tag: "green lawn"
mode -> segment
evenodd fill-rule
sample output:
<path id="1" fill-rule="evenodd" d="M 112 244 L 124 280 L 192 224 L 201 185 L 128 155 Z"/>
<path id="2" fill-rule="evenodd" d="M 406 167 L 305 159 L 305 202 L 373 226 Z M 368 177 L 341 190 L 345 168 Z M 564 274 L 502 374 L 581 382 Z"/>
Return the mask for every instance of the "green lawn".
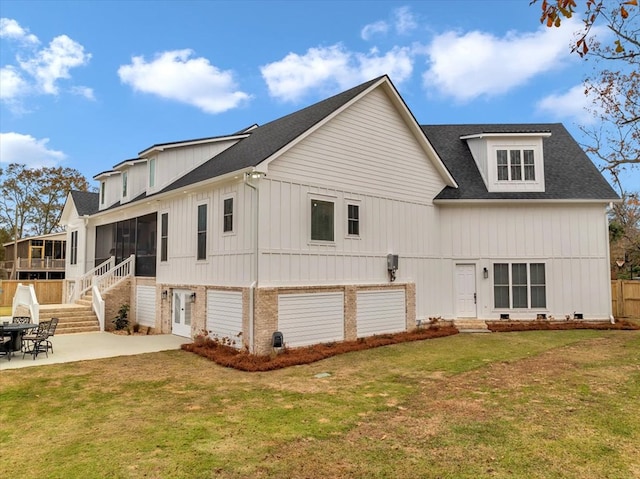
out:
<path id="1" fill-rule="evenodd" d="M 4 470 L 10 477 L 85 478 L 472 478 L 640 478 L 640 331 L 587 331 L 583 330 L 465 335 L 402 344 L 342 355 L 309 365 L 262 373 L 246 373 L 220 367 L 194 354 L 178 351 L 5 371 L 0 372 L 0 454 L 6 458 Z"/>

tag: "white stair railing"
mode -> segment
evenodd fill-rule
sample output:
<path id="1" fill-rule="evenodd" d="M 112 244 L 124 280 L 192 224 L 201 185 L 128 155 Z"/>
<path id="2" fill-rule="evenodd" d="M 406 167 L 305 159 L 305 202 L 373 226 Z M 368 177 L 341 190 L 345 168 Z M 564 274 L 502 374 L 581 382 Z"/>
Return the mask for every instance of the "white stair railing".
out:
<path id="1" fill-rule="evenodd" d="M 131 255 L 131 256 L 101 275 L 93 277 L 92 286 L 97 287 L 98 291 L 102 294 L 116 286 L 121 282 L 135 274 L 135 255 Z"/>
<path id="2" fill-rule="evenodd" d="M 98 320 L 101 332 L 105 331 L 105 303 L 99 290 L 96 286 L 92 286 L 92 308 L 95 313 Z"/>
<path id="3" fill-rule="evenodd" d="M 88 291 L 92 288 L 94 282 L 94 278 L 104 275 L 105 273 L 114 268 L 115 262 L 115 257 L 111 256 L 110 258 L 86 273 L 76 280 L 73 286 L 70 285 L 69 298 L 68 302 L 72 303 L 79 299 Z"/>

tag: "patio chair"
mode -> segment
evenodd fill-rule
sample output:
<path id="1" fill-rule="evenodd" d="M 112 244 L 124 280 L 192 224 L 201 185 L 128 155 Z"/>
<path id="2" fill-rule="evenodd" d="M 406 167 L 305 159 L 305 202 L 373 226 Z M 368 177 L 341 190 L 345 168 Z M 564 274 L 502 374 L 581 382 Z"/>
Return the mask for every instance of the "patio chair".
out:
<path id="1" fill-rule="evenodd" d="M 0 324 L 0 356 L 6 355 L 8 360 L 10 361 L 13 354 L 13 343 L 12 338 L 10 333 L 4 331 L 4 326 Z"/>
<path id="2" fill-rule="evenodd" d="M 49 326 L 47 334 L 46 345 L 47 350 L 51 350 L 52 354 L 53 352 L 53 348 L 52 343 L 49 338 L 53 337 L 55 333 L 59 320 L 59 318 L 51 318 L 51 321 L 49 322 Z"/>
<path id="3" fill-rule="evenodd" d="M 12 323 L 15 324 L 27 324 L 31 323 L 31 318 L 28 316 L 13 316 L 12 319 Z"/>
<path id="4" fill-rule="evenodd" d="M 48 349 L 47 340 L 49 332 L 50 321 L 41 321 L 38 325 L 37 329 L 34 333 L 23 336 L 22 350 L 23 354 L 23 359 L 26 354 L 32 354 L 34 361 L 40 352 L 44 352 L 48 358 Z"/>

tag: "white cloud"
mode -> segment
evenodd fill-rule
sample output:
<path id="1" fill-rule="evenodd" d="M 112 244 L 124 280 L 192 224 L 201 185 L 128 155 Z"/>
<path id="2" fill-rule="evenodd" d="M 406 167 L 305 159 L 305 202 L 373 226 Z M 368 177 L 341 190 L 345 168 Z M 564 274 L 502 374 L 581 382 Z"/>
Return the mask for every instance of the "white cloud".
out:
<path id="1" fill-rule="evenodd" d="M 231 71 L 222 71 L 213 65 L 205 58 L 190 58 L 194 51 L 187 49 L 182 50 L 168 51 L 159 54 L 153 61 L 148 62 L 141 56 L 132 57 L 132 64 L 121 66 L 118 70 L 118 75 L 123 83 L 129 85 L 136 91 L 153 94 L 161 97 L 195 106 L 208 113 L 220 113 L 236 107 L 250 99 L 250 95 L 238 90 Z"/>
<path id="2" fill-rule="evenodd" d="M 543 114 L 559 119 L 568 118 L 572 119 L 581 124 L 592 124 L 597 121 L 596 117 L 592 115 L 592 110 L 597 110 L 597 106 L 593 102 L 593 97 L 585 92 L 585 84 L 579 84 L 560 94 L 552 94 L 545 97 L 536 104 L 537 111 Z"/>
<path id="3" fill-rule="evenodd" d="M 0 38 L 5 38 L 28 44 L 38 44 L 39 42 L 38 38 L 34 35 L 28 33 L 28 29 L 23 29 L 16 20 L 7 18 L 0 18 Z"/>
<path id="4" fill-rule="evenodd" d="M 388 74 L 397 83 L 401 83 L 411 75 L 413 68 L 412 49 L 396 47 L 381 57 L 375 48 L 366 54 L 347 51 L 340 43 L 329 47 L 311 48 L 302 56 L 291 52 L 283 59 L 261 67 L 261 73 L 267 84 L 271 96 L 286 101 L 298 101 L 308 92 L 319 88 L 338 89 L 345 89 L 383 74 Z"/>
<path id="5" fill-rule="evenodd" d="M 0 100 L 7 102 L 14 111 L 22 111 L 21 102 L 22 98 L 29 94 L 38 94 L 59 95 L 59 80 L 71 78 L 70 71 L 74 68 L 88 64 L 91 58 L 91 54 L 85 52 L 83 46 L 65 35 L 55 37 L 46 48 L 37 48 L 40 42 L 35 35 L 28 33 L 28 29 L 23 28 L 14 19 L 2 18 L 0 22 L 0 39 L 17 41 L 19 44 L 17 48 L 16 65 L 8 65 L 2 68 L 1 74 L 2 88 L 0 95 Z"/>
<path id="6" fill-rule="evenodd" d="M 48 167 L 55 166 L 67 157 L 63 152 L 47 148 L 48 138 L 38 139 L 31 136 L 13 132 L 7 133 L 0 133 L 0 163 L 18 163 L 25 164 L 28 168 Z"/>
<path id="7" fill-rule="evenodd" d="M 384 21 L 379 21 L 366 25 L 361 31 L 361 38 L 367 41 L 371 39 L 374 35 L 381 34 L 386 34 L 389 29 L 389 25 Z"/>
<path id="8" fill-rule="evenodd" d="M 28 84 L 22 77 L 17 69 L 11 65 L 0 69 L 0 85 L 2 86 L 0 89 L 0 100 L 9 101 L 24 95 L 28 89 Z"/>
<path id="9" fill-rule="evenodd" d="M 385 35 L 390 31 L 390 22 L 398 34 L 405 35 L 416 29 L 418 25 L 413 14 L 408 6 L 404 6 L 394 10 L 392 14 L 391 22 L 382 20 L 365 25 L 361 31 L 361 38 L 367 42 L 377 35 Z"/>
<path id="10" fill-rule="evenodd" d="M 95 100 L 95 95 L 93 89 L 90 88 L 85 86 L 76 86 L 71 88 L 71 93 L 75 94 L 76 95 L 81 96 L 89 100 Z"/>
<path id="11" fill-rule="evenodd" d="M 394 18 L 394 25 L 397 33 L 405 35 L 409 33 L 417 28 L 417 23 L 413 14 L 408 6 L 404 6 L 395 10 L 393 14 Z"/>
<path id="12" fill-rule="evenodd" d="M 48 47 L 38 51 L 36 55 L 25 60 L 19 60 L 19 65 L 36 79 L 38 86 L 44 93 L 49 94 L 57 95 L 58 91 L 57 80 L 70 78 L 69 70 L 72 68 L 85 65 L 90 61 L 91 54 L 85 53 L 83 46 L 65 35 L 61 35 L 53 39 Z"/>
<path id="13" fill-rule="evenodd" d="M 459 101 L 468 101 L 481 96 L 489 96 L 502 94 L 525 83 L 537 75 L 555 68 L 562 67 L 570 57 L 569 44 L 575 30 L 569 22 L 561 28 L 542 27 L 534 33 L 509 32 L 501 38 L 492 34 L 478 31 L 462 34 L 451 31 L 436 36 L 429 46 L 428 52 L 430 63 L 428 70 L 423 75 L 424 87 L 428 90 L 435 89 Z"/>

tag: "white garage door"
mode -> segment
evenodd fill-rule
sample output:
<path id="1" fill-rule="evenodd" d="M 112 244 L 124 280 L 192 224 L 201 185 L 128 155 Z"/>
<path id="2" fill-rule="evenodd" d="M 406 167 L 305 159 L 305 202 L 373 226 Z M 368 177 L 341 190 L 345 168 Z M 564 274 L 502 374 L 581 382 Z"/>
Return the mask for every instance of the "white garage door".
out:
<path id="1" fill-rule="evenodd" d="M 284 341 L 287 346 L 296 347 L 327 342 L 344 340 L 344 295 L 341 291 L 335 293 L 288 294 L 278 295 L 278 328 L 283 334 Z"/>
<path id="2" fill-rule="evenodd" d="M 136 320 L 138 324 L 148 327 L 155 327 L 156 323 L 156 290 L 155 286 L 148 286 L 138 285 L 136 289 Z"/>
<path id="3" fill-rule="evenodd" d="M 243 344 L 242 337 L 242 315 L 243 311 L 242 306 L 242 292 L 238 291 L 207 291 L 207 306 L 206 325 L 210 337 L 221 339 L 227 338 L 232 346 L 237 348 L 241 348 Z"/>
<path id="4" fill-rule="evenodd" d="M 357 293 L 357 337 L 363 337 L 378 334 L 398 332 L 406 330 L 405 297 L 405 290 L 386 290 L 362 291 Z"/>

